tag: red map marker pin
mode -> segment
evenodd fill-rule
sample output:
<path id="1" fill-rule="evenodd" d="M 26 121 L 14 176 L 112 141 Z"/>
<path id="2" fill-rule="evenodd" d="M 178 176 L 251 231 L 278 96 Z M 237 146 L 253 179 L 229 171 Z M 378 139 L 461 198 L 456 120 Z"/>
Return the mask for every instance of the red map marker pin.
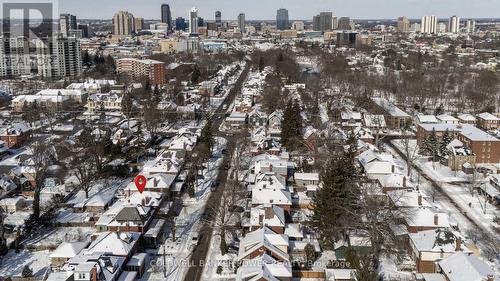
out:
<path id="1" fill-rule="evenodd" d="M 137 188 L 140 193 L 143 193 L 144 190 L 146 185 L 147 181 L 146 177 L 142 175 L 139 175 L 135 177 L 134 182 Z"/>

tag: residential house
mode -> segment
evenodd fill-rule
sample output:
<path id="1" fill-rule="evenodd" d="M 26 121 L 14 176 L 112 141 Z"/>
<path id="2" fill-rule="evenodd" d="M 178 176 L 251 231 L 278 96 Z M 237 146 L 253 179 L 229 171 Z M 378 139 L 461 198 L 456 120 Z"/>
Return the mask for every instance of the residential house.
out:
<path id="1" fill-rule="evenodd" d="M 284 234 L 285 228 L 285 214 L 283 208 L 276 205 L 262 205 L 251 208 L 250 213 L 250 231 L 254 231 L 259 229 L 265 226 L 269 228 L 278 234 Z"/>
<path id="2" fill-rule="evenodd" d="M 494 130 L 500 128 L 500 118 L 490 113 L 486 112 L 482 113 L 477 115 L 477 123 L 478 127 L 488 131 L 489 130 Z"/>
<path id="3" fill-rule="evenodd" d="M 409 233 L 409 240 L 412 257 L 415 260 L 417 268 L 417 272 L 422 273 L 436 273 L 438 270 L 438 262 L 450 256 L 456 252 L 461 251 L 466 253 L 470 253 L 470 251 L 463 243 L 463 238 L 458 234 L 446 229 L 436 229 L 434 230 L 429 230 L 416 233 Z"/>
<path id="4" fill-rule="evenodd" d="M 72 258 L 76 257 L 81 251 L 89 245 L 89 242 L 63 242 L 49 255 L 51 262 L 51 266 L 61 266 Z"/>
<path id="5" fill-rule="evenodd" d="M 436 213 L 428 208 L 418 207 L 413 209 L 405 215 L 405 223 L 407 227 L 408 232 L 412 233 L 416 233 L 422 231 L 438 229 L 443 228 L 449 228 L 450 226 L 448 215 L 445 213 Z"/>
<path id="6" fill-rule="evenodd" d="M 479 281 L 500 281 L 500 277 L 498 275 L 488 264 L 481 260 L 477 257 L 473 255 L 462 252 L 457 252 L 443 260 L 438 263 L 440 270 L 445 276 L 447 281 L 468 281 L 472 280 Z"/>
<path id="7" fill-rule="evenodd" d="M 290 263 L 277 261 L 276 259 L 267 254 L 264 254 L 251 260 L 247 260 L 243 261 L 241 266 L 237 270 L 236 281 L 248 281 L 253 280 L 266 281 L 274 281 L 278 280 L 283 281 L 291 281 L 293 276 L 292 273 L 292 268 Z"/>
<path id="8" fill-rule="evenodd" d="M 402 110 L 386 99 L 379 97 L 372 97 L 371 99 L 375 107 L 375 113 L 379 113 L 384 115 L 385 120 L 389 129 L 402 129 L 408 126 L 411 122 L 411 116 Z"/>
<path id="9" fill-rule="evenodd" d="M 457 120 L 458 118 L 460 124 L 465 124 L 476 125 L 476 117 L 473 116 L 475 115 L 464 113 L 466 114 L 460 114 L 457 116 Z"/>
<path id="10" fill-rule="evenodd" d="M 31 129 L 26 123 L 14 123 L 1 127 L 0 128 L 0 140 L 4 142 L 4 144 L 9 148 L 18 148 L 25 144 L 28 139 L 30 135 Z"/>
<path id="11" fill-rule="evenodd" d="M 454 171 L 458 171 L 463 170 L 464 164 L 468 163 L 474 166 L 476 162 L 476 155 L 467 147 L 463 143 L 457 139 L 455 139 L 447 145 L 448 155 L 448 166 Z"/>
<path id="12" fill-rule="evenodd" d="M 446 124 L 458 124 L 460 120 L 450 115 L 446 114 L 442 114 L 435 117 L 439 120 L 439 123 Z"/>
<path id="13" fill-rule="evenodd" d="M 248 233 L 241 240 L 237 260 L 240 261 L 247 260 L 251 260 L 264 255 L 267 255 L 280 262 L 285 262 L 289 260 L 288 249 L 289 245 L 288 236 L 281 234 L 277 234 L 267 227 L 262 228 Z"/>

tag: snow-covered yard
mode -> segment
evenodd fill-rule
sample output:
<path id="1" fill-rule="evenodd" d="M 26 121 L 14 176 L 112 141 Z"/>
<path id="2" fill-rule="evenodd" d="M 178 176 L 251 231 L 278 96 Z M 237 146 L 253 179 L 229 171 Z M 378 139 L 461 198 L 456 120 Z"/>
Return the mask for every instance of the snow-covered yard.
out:
<path id="1" fill-rule="evenodd" d="M 27 265 L 31 268 L 34 276 L 39 277 L 43 276 L 48 268 L 50 263 L 49 254 L 51 253 L 47 250 L 43 251 L 31 252 L 27 250 L 23 250 L 18 253 L 11 249 L 1 260 L 0 267 L 0 276 L 5 277 L 20 277 L 22 273 L 23 268 Z"/>

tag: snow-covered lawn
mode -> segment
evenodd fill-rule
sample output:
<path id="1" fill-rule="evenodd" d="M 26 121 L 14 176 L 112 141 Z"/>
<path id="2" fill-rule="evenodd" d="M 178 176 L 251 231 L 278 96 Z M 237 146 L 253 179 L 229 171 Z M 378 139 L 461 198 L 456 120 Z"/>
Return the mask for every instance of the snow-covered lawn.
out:
<path id="1" fill-rule="evenodd" d="M 63 242 L 73 242 L 89 240 L 91 235 L 96 232 L 95 227 L 59 227 L 57 228 L 44 228 L 33 238 L 26 239 L 23 243 L 25 247 L 37 249 L 54 249 L 58 246 Z"/>
<path id="2" fill-rule="evenodd" d="M 45 251 L 31 252 L 27 250 L 23 250 L 19 253 L 17 253 L 13 250 L 10 250 L 7 255 L 1 258 L 0 269 L 0 276 L 5 277 L 20 277 L 22 273 L 24 266 L 28 265 L 32 270 L 34 276 L 39 277 L 43 276 L 48 268 L 50 263 L 50 259 L 49 256 L 50 252 L 46 250 Z"/>

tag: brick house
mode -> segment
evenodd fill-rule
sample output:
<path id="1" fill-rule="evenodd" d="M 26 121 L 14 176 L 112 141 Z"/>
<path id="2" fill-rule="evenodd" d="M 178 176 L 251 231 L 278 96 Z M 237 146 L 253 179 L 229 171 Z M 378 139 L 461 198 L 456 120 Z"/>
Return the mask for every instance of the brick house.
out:
<path id="1" fill-rule="evenodd" d="M 29 139 L 31 129 L 27 125 L 23 123 L 14 123 L 5 127 L 0 127 L 0 140 L 3 141 L 8 148 L 17 148 L 23 145 Z"/>
<path id="2" fill-rule="evenodd" d="M 486 112 L 477 115 L 477 125 L 481 128 L 485 130 L 494 130 L 500 128 L 500 118 L 490 113 Z"/>

